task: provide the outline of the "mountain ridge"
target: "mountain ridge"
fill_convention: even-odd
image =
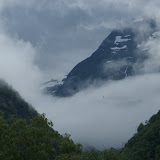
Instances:
[[[132,28],[127,27],[121,30],[113,30],[92,55],[79,63],[72,69],[64,80],[62,84],[49,87],[45,88],[45,92],[59,97],[66,97],[71,96],[75,94],[81,90],[88,87],[88,86],[96,81],[120,80],[125,78],[129,76],[132,76],[138,73],[138,70],[136,69],[136,65],[142,66],[144,62],[147,58],[147,49],[140,45],[143,42],[149,39],[156,30],[156,26],[153,21],[145,22],[140,23],[141,28],[144,27],[148,28],[148,32],[144,32],[140,33],[139,28],[136,28],[137,24]]]

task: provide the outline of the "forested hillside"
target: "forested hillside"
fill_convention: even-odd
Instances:
[[[112,150],[107,150],[102,153],[96,151],[86,152],[82,152],[82,145],[76,144],[71,140],[70,135],[66,134],[62,136],[58,132],[53,129],[53,123],[47,120],[44,114],[42,115],[38,114],[32,107],[20,97],[20,95],[4,82],[2,80],[0,83],[0,159],[11,160],[102,160],[100,159],[107,160],[117,160],[117,154]]]
[[[1,81],[0,86],[0,149],[0,159],[11,160],[63,160],[159,160],[160,154],[160,112],[152,116],[149,121],[146,121],[146,124],[140,124],[135,135],[128,142],[123,149],[119,152],[117,152],[113,149],[106,150],[101,152],[94,150],[92,151],[82,152],[82,144],[76,144],[71,140],[70,135],[66,134],[62,136],[58,132],[53,129],[53,123],[47,120],[44,114],[42,116],[26,102],[21,98],[19,94],[8,86],[5,82]]]
[[[145,125],[141,123],[139,126],[137,130],[138,134],[137,132],[128,142],[125,146],[124,149],[121,150],[121,155],[123,160],[160,160],[160,110],[159,112],[151,117],[149,121],[148,122],[147,120]]]
[[[31,105],[30,105],[22,99],[18,92],[14,91],[9,85],[2,80],[0,80],[0,115],[4,117],[5,118],[7,118],[11,116],[16,116],[18,118],[26,119],[30,119],[34,117],[38,114],[37,111],[32,108]]]

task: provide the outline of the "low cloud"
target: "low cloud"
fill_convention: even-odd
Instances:
[[[81,92],[70,98],[59,99],[41,94],[39,88],[44,79],[43,75],[34,63],[34,59],[36,52],[35,48],[29,43],[19,40],[13,39],[3,32],[0,35],[0,49],[2,54],[0,61],[0,76],[9,83],[30,103],[41,113],[46,113],[48,118],[54,122],[54,126],[62,135],[66,132],[72,135],[72,137],[76,142],[80,142],[85,146],[92,146],[101,149],[110,147],[121,148],[136,131],[136,129],[141,122],[145,122],[152,115],[156,113],[159,109],[160,101],[159,97],[160,91],[159,83],[160,79],[160,75],[152,73],[135,77],[128,77],[127,79],[119,81],[112,81],[98,88],[91,87],[86,90]]]
[[[35,94],[33,93],[39,92],[39,86],[43,81],[44,80],[42,76],[42,74],[39,69],[34,63],[34,58],[36,54],[36,51],[29,42],[24,42],[23,40],[19,40],[9,37],[6,33],[1,30],[0,33],[0,78],[4,79],[6,81],[10,84],[24,96],[24,98],[30,98]]]
[[[150,56],[149,60],[145,62],[141,72],[146,74],[133,77],[129,77],[124,80],[118,81],[112,81],[105,84],[98,88],[91,87],[81,92],[70,98],[59,99],[41,94],[40,89],[40,84],[51,78],[61,77],[70,71],[73,66],[83,59],[89,56],[98,46],[103,39],[107,37],[111,29],[119,24],[126,25],[128,20],[138,16],[154,17],[157,20],[158,11],[155,15],[159,1],[149,1],[144,0],[140,1],[136,0],[132,1],[125,0],[121,1],[117,0],[102,0],[98,2],[93,0],[81,1],[75,0],[68,3],[63,0],[53,2],[44,0],[39,3],[37,0],[24,2],[18,1],[6,0],[1,2],[0,9],[2,18],[0,22],[0,77],[4,79],[16,89],[30,103],[41,113],[46,113],[48,118],[52,120],[56,129],[62,134],[66,132],[72,135],[75,142],[79,142],[86,146],[92,146],[101,149],[112,147],[119,148],[123,146],[127,141],[136,131],[136,129],[141,122],[145,122],[149,117],[158,111],[160,107],[160,98],[159,100],[160,89],[159,85],[160,79],[159,73],[153,73],[159,71],[159,40],[150,40],[144,44],[145,48],[149,48],[148,52]],[[150,4],[151,5],[150,12],[146,12]],[[122,62],[118,65],[126,65]]]
[[[159,110],[160,106],[160,102],[159,98],[160,90],[159,84],[160,76],[159,74],[149,74],[147,75],[134,77],[119,81],[111,82],[102,86],[99,88],[90,88],[86,90],[79,93],[72,98],[60,99],[53,99],[48,97],[47,101],[43,99],[43,100],[36,103],[37,109],[42,112],[45,112],[50,119],[53,120],[55,128],[61,133],[63,134],[66,132],[72,135],[72,137],[76,142],[80,142],[85,146],[93,146],[99,149],[102,149],[110,147],[120,148],[126,143],[128,139],[132,137],[140,123],[148,119]]]

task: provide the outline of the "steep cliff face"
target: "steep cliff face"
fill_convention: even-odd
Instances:
[[[136,74],[135,65],[143,63],[147,57],[147,49],[143,47],[142,42],[147,41],[149,38],[155,31],[155,26],[151,21],[147,27],[147,31],[141,31],[142,26],[146,27],[147,23],[143,23],[140,29],[137,29],[137,24],[133,27],[120,30],[116,30],[112,31],[106,39],[102,43],[96,51],[88,58],[84,60],[75,66],[63,81],[63,84],[61,85],[46,88],[48,92],[56,96],[64,97],[65,96],[70,96],[76,93],[82,89],[87,87],[89,85],[98,82],[98,81],[119,80],[123,79],[128,76],[132,76]]]

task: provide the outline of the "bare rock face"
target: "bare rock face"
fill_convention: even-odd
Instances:
[[[137,22],[133,22],[133,26],[120,30],[116,30],[112,31],[106,39],[102,43],[96,51],[88,58],[84,60],[78,64],[74,67],[63,81],[63,84],[58,85],[46,88],[46,92],[54,95],[55,96],[64,97],[71,96],[76,93],[92,84],[96,84],[100,81],[116,80],[120,80],[125,78],[128,76],[132,76],[136,74],[135,68],[137,64],[142,64],[147,58],[147,49],[143,48],[140,44],[145,41],[149,40],[149,37],[154,36],[153,34],[156,30],[156,24],[152,21],[148,21],[146,22],[141,22],[141,24],[137,24]],[[143,31],[143,27],[148,28]]]

